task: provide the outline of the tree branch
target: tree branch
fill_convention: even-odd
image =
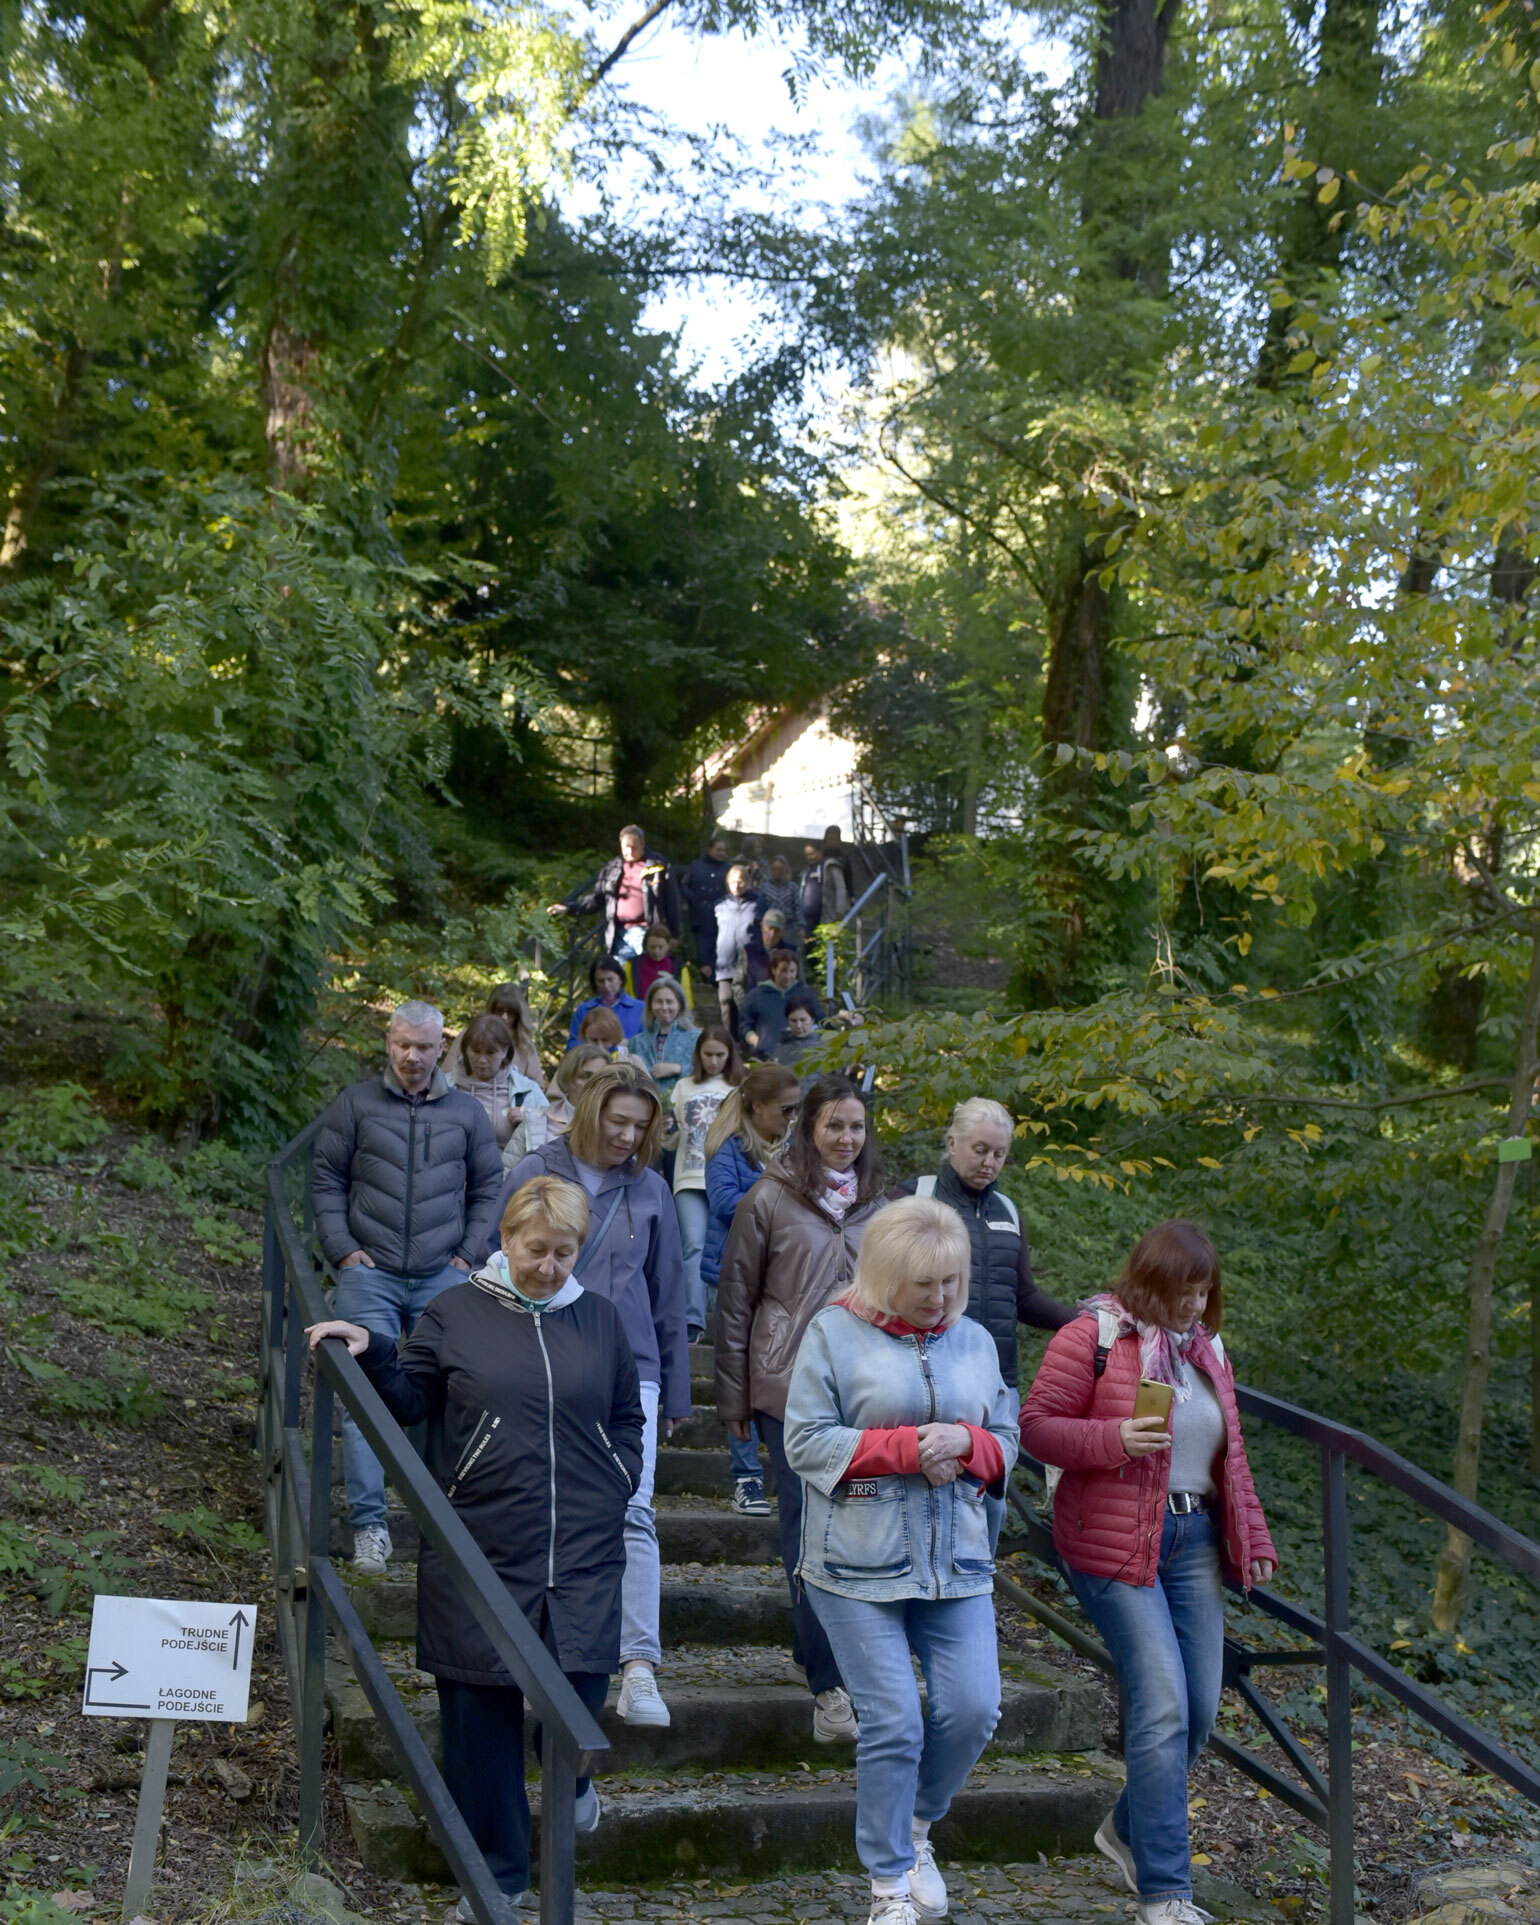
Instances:
[[[671,6],[675,4],[675,0],[652,0],[652,4],[624,33],[614,48],[592,75],[589,85],[594,86],[600,83],[624,56],[638,37]]]
[[[1355,1112],[1377,1112],[1384,1109],[1479,1093],[1494,1089],[1510,1089],[1511,1078],[1489,1077],[1457,1085],[1422,1090],[1367,1102],[1332,1098],[1312,1093],[1290,1096],[1259,1092],[1241,1092],[1223,1099],[1235,1104],[1269,1104],[1287,1107],[1328,1107]]]

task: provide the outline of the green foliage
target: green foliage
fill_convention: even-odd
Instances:
[[[41,1749],[22,1739],[11,1739],[0,1745],[0,1798],[8,1798],[21,1788],[46,1790],[48,1782],[44,1774],[48,1770],[65,1768],[69,1762],[64,1756]]]
[[[160,1513],[157,1520],[161,1527],[182,1536],[188,1536],[216,1553],[251,1556],[263,1555],[267,1545],[261,1533],[243,1520],[225,1520],[202,1504],[189,1511]]]
[[[206,1320],[204,1314],[212,1308],[216,1299],[206,1291],[157,1279],[146,1280],[110,1276],[63,1280],[51,1286],[51,1293],[78,1319],[112,1335],[172,1337],[198,1329]]]
[[[164,1395],[140,1368],[110,1356],[104,1363],[105,1377],[75,1375],[62,1365],[19,1348],[11,1352],[14,1360],[36,1387],[39,1404],[49,1412],[83,1421],[98,1419],[137,1428],[153,1420],[163,1405]]]
[[[96,1109],[89,1092],[76,1082],[62,1081],[31,1090],[11,1092],[0,1113],[0,1157],[24,1163],[56,1163],[92,1145],[108,1132],[109,1125]]]

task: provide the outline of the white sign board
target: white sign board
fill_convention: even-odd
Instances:
[[[82,1708],[84,1715],[243,1723],[247,1718],[256,1606],[98,1595],[94,1602]]]

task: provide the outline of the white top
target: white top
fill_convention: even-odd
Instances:
[[[724,1078],[715,1077],[700,1081],[683,1075],[675,1084],[672,1099],[679,1130],[673,1185],[675,1192],[705,1189],[705,1142],[710,1127],[732,1087]]]

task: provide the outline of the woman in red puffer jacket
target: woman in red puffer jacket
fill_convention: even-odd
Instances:
[[[1140,1925],[1197,1925],[1205,1917],[1192,1903],[1186,1779],[1212,1728],[1222,1685],[1224,1620],[1220,1570],[1247,1587],[1271,1578],[1277,1558],[1247,1463],[1230,1367],[1217,1338],[1223,1304],[1219,1260],[1210,1239],[1195,1224],[1173,1219],[1157,1226],[1137,1243],[1111,1293],[1092,1299],[1052,1339],[1021,1414],[1023,1449],[1063,1471],[1054,1499],[1054,1538],[1080,1603],[1105,1640],[1125,1694],[1125,1788],[1095,1838],[1137,1897]],[[1170,1418],[1132,1416],[1141,1378],[1172,1386]],[[1102,1323],[1117,1333],[1102,1351]]]

